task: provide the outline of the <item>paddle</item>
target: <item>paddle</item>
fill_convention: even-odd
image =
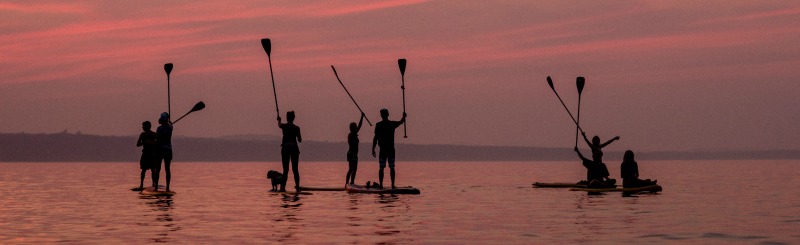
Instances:
[[[401,78],[402,82],[401,87],[403,94],[403,111],[404,115],[406,112],[405,101],[405,97],[404,88],[405,90],[404,83],[404,75],[406,67],[407,61],[406,59],[398,59],[398,63],[401,74]],[[404,138],[407,138],[407,121],[403,123],[404,129]]]
[[[277,96],[275,87],[273,71],[271,63],[271,55],[270,57],[271,51],[271,43],[270,39],[266,38],[262,39],[261,38],[261,42],[262,46],[266,53],[268,57],[268,59],[270,70],[271,79],[272,83],[275,102],[277,116],[280,117],[278,106]]]
[[[554,88],[553,82],[549,75],[547,78],[548,85],[551,87],[552,90],[558,98],[562,105],[568,113],[574,123],[575,123],[579,130],[583,132],[582,128],[579,125],[560,97]]]
[[[191,110],[176,120],[177,121],[172,122],[173,125],[189,114],[196,111],[199,111],[205,108],[205,104],[201,101],[197,103],[196,103]]]
[[[172,115],[171,114],[171,103],[170,98],[171,100],[170,87],[170,74],[173,69],[173,64],[171,63],[168,63],[164,64],[164,69],[167,75],[168,79],[168,114]]]
[[[340,79],[336,70],[334,66],[332,64],[331,67],[337,79],[344,89],[348,95],[357,107],[362,114],[366,114],[363,111],[354,99]],[[372,126],[372,125],[369,119],[365,116],[370,126]]]
[[[581,98],[581,94],[585,84],[585,78],[583,77],[577,77],[576,82],[576,84],[579,96],[578,97],[578,107],[576,124],[580,125],[579,124],[580,120],[580,112]],[[576,136],[575,147],[577,147],[578,141],[578,133],[579,130],[576,126]]]

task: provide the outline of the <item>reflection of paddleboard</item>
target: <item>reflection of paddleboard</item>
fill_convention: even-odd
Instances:
[[[311,195],[313,194],[309,192],[297,191],[271,191],[271,190],[267,193],[275,194],[292,195]]]
[[[368,188],[362,185],[348,184],[346,187],[346,191],[349,193],[363,193],[386,194],[420,194],[420,190],[416,188],[410,186],[406,187],[398,187],[395,189]]]
[[[557,183],[552,183],[534,182],[536,183],[532,183],[533,187],[544,188],[583,188],[587,186],[575,183],[561,183],[555,182]]]
[[[140,192],[141,195],[156,196],[171,196],[177,194],[173,191],[171,191],[167,192],[164,186],[159,185],[158,187],[158,191],[154,190],[155,189],[151,186],[146,188]]]
[[[584,191],[592,193],[611,192],[623,192],[628,193],[651,192],[658,192],[662,191],[662,187],[659,185],[652,185],[650,186],[639,187],[633,188],[571,188],[570,191]]]
[[[301,186],[296,189],[299,191],[345,191],[345,188],[343,187],[309,187]]]

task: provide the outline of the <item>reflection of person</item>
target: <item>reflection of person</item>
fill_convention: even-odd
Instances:
[[[151,126],[152,126],[150,121],[146,121],[142,123],[142,129],[143,131],[140,135],[137,141],[137,147],[142,147],[142,154],[140,158],[140,163],[141,173],[140,184],[139,189],[143,188],[143,183],[145,176],[146,170],[151,170],[152,181],[154,186],[156,185],[158,175],[155,171],[155,165],[158,158],[156,151],[156,133],[151,130]]]
[[[159,158],[156,163],[156,172],[160,174],[161,162],[163,159],[166,179],[166,191],[169,191],[171,176],[170,166],[173,156],[171,141],[173,127],[170,119],[170,115],[166,112],[162,112],[158,121],[159,121],[160,126],[157,127],[156,134],[156,144]],[[157,189],[158,177],[156,177],[156,183],[153,184],[156,191]]]
[[[639,179],[638,164],[634,159],[634,154],[631,150],[627,150],[624,154],[623,158],[623,162],[621,164],[621,175],[623,186],[623,188],[628,188],[641,187],[646,186],[655,185],[657,181],[648,179],[644,180]]]
[[[362,112],[359,122],[357,126],[355,122],[351,122],[349,126],[350,130],[348,137],[348,144],[349,146],[347,154],[347,159],[349,167],[346,176],[346,180],[345,185],[350,184],[354,184],[356,174],[358,165],[358,156],[359,144],[358,133],[362,126],[363,120],[366,115]]]
[[[594,188],[598,188],[615,187],[616,180],[608,178],[610,175],[607,168],[605,164],[601,162],[598,162],[585,158],[578,149],[576,146],[574,150],[582,161],[583,166],[587,168],[587,178],[586,183],[587,187]]]
[[[284,181],[280,191],[286,192],[285,187],[288,181],[289,163],[291,160],[292,166],[292,170],[295,182],[295,188],[299,188],[300,178],[298,170],[299,153],[299,148],[298,143],[302,142],[300,127],[294,124],[295,114],[294,110],[286,113],[287,123],[283,124],[279,115],[277,118],[279,126],[282,130],[283,137],[282,138],[281,151],[283,170]]]
[[[619,140],[620,138],[621,137],[617,136],[608,141],[604,143],[600,144],[600,140],[599,136],[595,136],[593,137],[591,143],[586,136],[585,132],[581,132],[584,139],[587,144],[590,148],[592,152],[592,158],[594,161],[599,163],[603,163],[602,159],[603,155],[602,149],[611,143],[616,140]]]
[[[380,145],[379,164],[379,177],[380,187],[383,188],[384,169],[388,160],[390,170],[390,174],[393,190],[395,187],[395,156],[394,139],[395,129],[404,123],[407,115],[404,112],[401,121],[391,121],[388,119],[389,113],[387,109],[381,109],[380,113],[383,120],[375,124],[375,135],[373,139],[372,152],[373,157],[376,157],[375,149],[376,145]]]

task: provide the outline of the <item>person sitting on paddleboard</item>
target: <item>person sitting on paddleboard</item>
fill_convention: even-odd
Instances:
[[[349,148],[346,156],[349,166],[348,171],[346,175],[346,180],[345,185],[350,184],[354,184],[357,169],[358,161],[358,152],[359,144],[358,133],[362,126],[363,120],[366,115],[362,112],[359,122],[356,126],[356,122],[351,122],[349,126],[350,132],[348,135],[348,142]]]
[[[623,188],[631,188],[655,185],[657,181],[648,179],[644,180],[639,179],[638,163],[634,159],[634,153],[630,150],[628,150],[624,153],[623,160],[620,167],[621,171],[620,170],[621,175]]]
[[[142,129],[143,131],[140,135],[137,141],[137,147],[142,147],[142,154],[140,158],[140,163],[141,173],[140,184],[139,188],[142,189],[145,176],[147,170],[151,170],[151,176],[154,187],[157,183],[158,174],[155,171],[156,168],[155,165],[158,158],[156,150],[156,133],[151,130],[152,125],[150,121],[146,121],[142,123]]]
[[[384,169],[388,160],[390,171],[390,175],[393,189],[395,189],[395,156],[394,139],[395,129],[404,123],[406,118],[407,114],[403,112],[403,118],[399,121],[392,121],[388,119],[389,115],[388,109],[380,109],[380,114],[383,120],[375,124],[375,133],[372,146],[372,154],[374,158],[376,155],[375,149],[376,145],[380,145],[379,164],[379,177],[380,187],[383,188]]]
[[[577,147],[575,147],[574,150],[582,161],[583,166],[587,168],[587,178],[586,183],[587,187],[592,188],[614,188],[617,180],[608,178],[610,175],[607,168],[605,164],[601,162],[597,162],[584,157],[581,153]]]
[[[582,135],[585,141],[590,148],[592,152],[592,158],[595,162],[602,163],[603,163],[602,159],[603,155],[602,149],[611,143],[616,140],[619,140],[620,138],[621,137],[617,136],[606,142],[602,144],[600,144],[600,140],[599,136],[595,136],[593,137],[591,143],[588,139],[585,133],[586,132],[581,131]]]
[[[295,111],[290,111],[286,113],[287,120],[286,124],[282,123],[280,115],[277,117],[279,128],[281,128],[283,136],[282,138],[281,151],[283,171],[284,181],[280,191],[285,192],[285,186],[288,181],[289,163],[291,160],[293,176],[295,181],[295,188],[299,190],[300,177],[298,169],[299,153],[299,148],[298,143],[302,143],[302,139],[300,131],[300,127],[294,124],[295,116]]]
[[[156,142],[159,159],[156,162],[156,173],[160,174],[161,162],[163,159],[166,179],[166,191],[169,193],[171,176],[170,166],[173,155],[171,142],[171,138],[173,130],[172,124],[170,120],[170,115],[166,112],[162,112],[158,121],[160,125],[156,131]],[[156,177],[156,183],[154,183],[154,190],[158,191],[158,177]]]

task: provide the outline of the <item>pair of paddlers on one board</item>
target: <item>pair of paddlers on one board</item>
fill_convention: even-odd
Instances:
[[[394,139],[395,129],[404,123],[406,118],[406,113],[403,113],[403,118],[399,121],[392,121],[388,119],[390,112],[386,109],[381,109],[380,113],[383,120],[375,124],[375,135],[373,139],[372,154],[376,158],[375,146],[379,146],[380,150],[377,156],[379,160],[379,178],[380,184],[375,188],[383,188],[384,168],[388,165],[390,169],[391,187],[395,189],[395,156]],[[291,168],[295,182],[295,188],[300,190],[300,176],[298,171],[299,153],[299,149],[298,145],[302,140],[299,126],[294,125],[295,113],[291,111],[286,113],[287,119],[287,123],[282,123],[281,118],[277,118],[278,122],[283,134],[281,146],[281,151],[283,172],[280,177],[268,175],[268,178],[282,178],[282,183],[279,191],[286,191],[285,186],[288,181],[289,166],[291,162]],[[345,185],[350,184],[354,184],[358,165],[358,149],[359,144],[358,133],[362,125],[365,116],[362,112],[358,125],[354,122],[349,124],[350,131],[348,138],[348,142],[349,148],[346,157],[349,165]]]
[[[150,121],[146,121],[142,123],[142,132],[137,141],[137,147],[142,146],[142,154],[140,160],[141,176],[139,189],[143,189],[143,184],[145,176],[147,170],[151,170],[152,182],[154,191],[158,191],[158,185],[162,160],[164,163],[164,167],[166,175],[166,191],[169,192],[171,174],[170,169],[170,165],[172,158],[172,148],[171,139],[173,128],[168,112],[163,112],[160,116],[158,121],[160,125],[154,133],[151,129],[152,126]]]
[[[602,159],[603,155],[602,148],[619,139],[618,136],[606,142],[601,144],[599,136],[594,136],[591,142],[587,138],[585,133],[582,133],[583,138],[592,151],[592,159],[585,158],[576,146],[574,149],[582,161],[582,163],[587,170],[587,179],[577,183],[580,185],[585,185],[590,188],[616,188],[616,180],[611,178],[608,170]],[[625,152],[620,168],[621,176],[623,180],[622,184],[623,188],[632,188],[655,185],[657,180],[644,179],[646,180],[639,179],[638,164],[634,159],[634,153],[629,150]]]

